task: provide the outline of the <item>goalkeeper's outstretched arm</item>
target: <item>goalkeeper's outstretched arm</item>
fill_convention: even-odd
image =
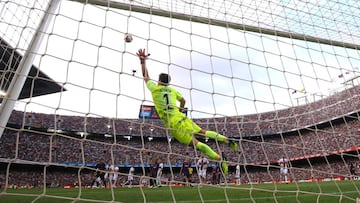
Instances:
[[[146,65],[146,61],[147,57],[151,54],[146,54],[145,51],[145,49],[139,49],[137,53],[138,56],[140,60],[141,65],[142,73],[145,83],[149,80],[150,80],[148,72]]]

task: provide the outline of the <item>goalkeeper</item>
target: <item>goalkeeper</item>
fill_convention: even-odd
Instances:
[[[146,65],[146,59],[151,54],[146,54],[144,49],[140,49],[137,54],[141,62],[142,74],[147,87],[150,90],[156,110],[165,127],[169,129],[170,134],[179,142],[187,146],[193,144],[196,148],[198,150],[207,155],[209,158],[220,161],[221,159],[220,155],[217,153],[207,145],[197,140],[193,135],[214,139],[221,142],[228,143],[231,149],[236,152],[238,149],[237,144],[233,141],[231,141],[226,137],[213,131],[203,130],[183,113],[185,101],[180,92],[173,88],[168,86],[171,78],[168,74],[162,73],[159,76],[158,84],[150,80]],[[224,158],[221,164],[224,174],[228,175],[228,167],[226,161]],[[180,103],[180,107],[175,106],[178,100]]]

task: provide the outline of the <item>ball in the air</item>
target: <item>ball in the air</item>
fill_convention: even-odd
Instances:
[[[126,40],[124,41],[128,43],[132,42],[133,38],[134,37],[130,34],[129,33],[125,34],[124,40]]]

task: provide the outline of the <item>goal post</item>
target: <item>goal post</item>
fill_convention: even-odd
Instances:
[[[237,23],[216,19],[209,17],[204,17],[171,11],[172,10],[167,10],[145,6],[141,6],[141,3],[136,4],[136,1],[125,2],[101,0],[67,0],[71,1],[112,8],[154,15],[182,20],[211,25],[240,30],[281,37],[317,43],[324,44],[332,46],[337,46],[351,49],[360,50],[360,45],[358,44],[350,43],[342,41],[338,41],[319,37],[313,35],[309,35],[285,31],[250,25]]]
[[[0,91],[5,91],[0,108],[0,199],[9,202],[23,198],[30,201],[113,202],[355,202],[360,196],[360,142],[360,73],[358,65],[360,61],[359,8],[356,0],[344,2],[334,1],[186,0],[39,0],[35,1],[15,0],[0,0],[0,39],[8,42],[12,52],[20,53],[22,58],[15,73],[12,59],[0,53]],[[221,172],[221,162],[205,156],[209,162],[200,158],[205,155],[192,145],[185,146],[175,139],[159,118],[151,94],[145,84],[137,52],[141,48],[150,54],[146,64],[152,81],[156,83],[160,73],[172,75],[170,85],[179,91],[186,102],[183,113],[205,130],[210,130],[226,136],[220,142],[218,134],[209,132],[205,137],[197,137],[201,149],[208,147],[225,159],[229,170],[228,176]],[[67,90],[34,97],[35,81],[39,79],[56,83]],[[47,74],[49,78],[38,74],[28,76],[33,64],[39,72]],[[29,98],[18,99],[24,87],[30,92]],[[232,150],[228,141],[238,143],[238,153]],[[14,75],[7,89],[8,76],[10,72]],[[123,40],[127,34],[131,34],[133,40]]]
[[[44,34],[48,28],[54,14],[61,0],[51,0],[48,4],[48,8],[43,12],[43,16],[28,46],[28,47],[24,53],[24,55],[17,68],[17,69],[13,71],[17,73],[12,77],[9,87],[5,90],[1,90],[6,94],[2,97],[2,101],[0,107],[0,139],[6,126],[10,116],[15,106],[15,104],[23,88],[26,79],[31,68],[33,64],[34,59],[42,41]]]

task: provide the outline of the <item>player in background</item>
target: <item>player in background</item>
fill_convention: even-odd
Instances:
[[[228,173],[228,167],[226,161],[210,147],[206,144],[197,140],[194,136],[199,136],[214,139],[220,142],[228,143],[231,149],[236,152],[238,149],[237,144],[233,141],[231,141],[226,137],[216,132],[202,129],[194,122],[186,116],[183,112],[186,102],[181,93],[174,88],[169,86],[171,76],[165,73],[160,74],[157,84],[150,79],[146,65],[146,60],[149,55],[145,53],[145,49],[140,49],[137,53],[140,60],[142,70],[142,74],[147,87],[150,90],[156,110],[165,127],[169,129],[169,131],[177,141],[187,146],[191,144],[198,150],[214,160],[221,161],[222,169],[226,176]],[[179,101],[180,107],[176,106]]]
[[[96,176],[92,183],[93,187],[104,187],[105,185],[105,180],[104,176],[105,176],[106,165],[104,159],[101,159],[99,163],[95,165],[96,171]]]
[[[135,169],[131,164],[131,167],[129,169],[127,180],[124,184],[125,185],[129,186],[127,187],[132,187],[133,182],[134,178]]]
[[[113,175],[111,181],[110,179],[110,183],[114,189],[115,188],[117,187],[117,183],[119,172],[119,167],[117,166],[115,166],[113,171]]]
[[[114,165],[112,164],[112,160],[108,160],[108,161],[105,167],[105,172],[106,170],[104,177],[105,183],[105,187],[109,188],[111,187],[111,183],[113,176]]]
[[[283,156],[282,158],[278,160],[278,163],[280,167],[280,180],[286,182],[288,181],[288,159],[287,159]]]
[[[150,165],[150,183],[149,187],[151,188],[155,188],[156,186],[156,180],[158,168],[158,159],[153,158],[155,159],[153,161]]]
[[[163,186],[161,184],[161,179],[163,171],[164,164],[163,163],[160,158],[159,160],[158,158],[158,163],[157,161],[158,166],[156,178],[156,185],[159,187]]]
[[[217,164],[216,162],[212,168],[212,172],[211,170],[212,175],[212,179],[211,182],[213,185],[217,185],[220,184],[220,170],[218,162]]]
[[[191,173],[190,175],[191,162],[189,162],[188,158],[186,158],[182,165],[181,169],[180,170],[180,174],[182,174],[184,178],[185,186],[193,186],[190,183]]]
[[[236,165],[235,174],[236,184],[239,185],[241,184],[241,176],[240,165],[238,164]]]
[[[207,178],[207,169],[209,164],[209,160],[203,155],[202,154],[200,158],[197,162],[197,165],[198,171],[200,178],[200,183],[202,183],[206,184]]]
[[[354,179],[354,178],[356,175],[356,168],[353,162],[349,162],[349,166],[350,174],[351,175],[350,179]]]

